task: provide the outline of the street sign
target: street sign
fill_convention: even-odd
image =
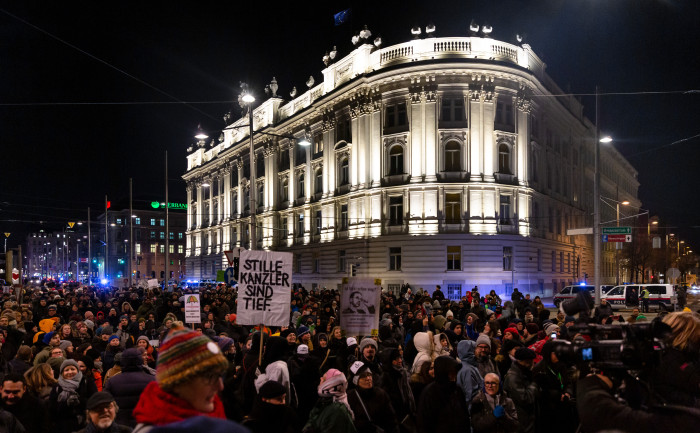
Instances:
[[[228,261],[229,266],[233,265],[234,259],[235,258],[239,258],[240,256],[241,251],[245,251],[245,248],[241,247],[236,247],[232,250],[227,251],[223,251]]]
[[[68,222],[69,229],[70,228],[72,229],[74,227],[75,223],[76,222]]]
[[[227,285],[232,285],[236,283],[236,281],[234,277],[234,269],[233,267],[229,267],[225,270],[224,275],[224,280]]]
[[[602,237],[602,241],[605,242],[631,242],[632,240],[632,235],[628,234],[627,235],[623,234],[603,234]]]
[[[601,232],[602,234],[615,235],[631,235],[631,227],[602,227],[602,231]]]
[[[567,230],[567,236],[580,235],[584,235],[593,234],[593,228],[591,227],[586,227],[588,228],[568,229]]]

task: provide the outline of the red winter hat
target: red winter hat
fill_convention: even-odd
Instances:
[[[231,323],[235,323],[237,316],[235,313],[233,313],[229,315],[229,320]]]
[[[514,338],[519,338],[519,334],[516,328],[512,327],[508,327],[510,328],[505,329],[503,333],[512,333]]]

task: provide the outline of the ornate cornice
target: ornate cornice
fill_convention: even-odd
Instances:
[[[428,76],[414,76],[410,78],[411,82],[409,87],[410,103],[415,104],[426,102],[435,102],[437,95],[437,84],[435,75],[430,75]]]
[[[471,82],[469,85],[469,93],[472,100],[484,102],[491,102],[495,92],[495,83],[494,85],[495,77],[475,74],[471,76]]]
[[[334,111],[331,107],[322,111],[322,128],[323,132],[331,130],[335,128],[337,122]]]

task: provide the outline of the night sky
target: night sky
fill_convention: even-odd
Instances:
[[[452,1],[236,2],[219,0],[190,2],[17,1],[0,3],[0,150],[0,232],[13,232],[7,247],[17,246],[30,231],[60,229],[66,221],[85,219],[88,205],[100,214],[105,194],[115,201],[128,199],[129,177],[133,178],[137,206],[164,198],[164,154],[168,152],[170,202],[185,202],[185,154],[199,123],[215,137],[224,124],[222,117],[231,107],[237,115],[238,82],[248,82],[261,101],[264,87],[274,75],[279,83],[279,94],[287,98],[292,86],[304,93],[309,75],[322,82],[322,55],[336,44],[341,58],[351,50],[350,37],[366,23],[374,35],[381,34],[385,46],[411,40],[410,27],[435,23],[438,36],[466,36],[470,20],[493,25],[493,38],[514,43],[515,33],[526,33],[526,41],[547,64],[547,71],[565,92],[579,94],[590,119],[594,118],[594,88],[600,86],[600,132],[614,136],[616,146],[639,172],[641,205],[693,245],[700,246],[700,202],[698,195],[700,84],[700,2],[693,0],[620,0]],[[333,14],[352,7],[352,21],[335,28]]]

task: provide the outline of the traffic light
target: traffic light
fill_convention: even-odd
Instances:
[[[355,264],[351,264],[351,276],[355,277],[356,275],[356,270],[357,272],[356,266]]]
[[[239,257],[234,257],[233,260],[234,278],[237,282],[239,278],[239,265],[240,261]]]

